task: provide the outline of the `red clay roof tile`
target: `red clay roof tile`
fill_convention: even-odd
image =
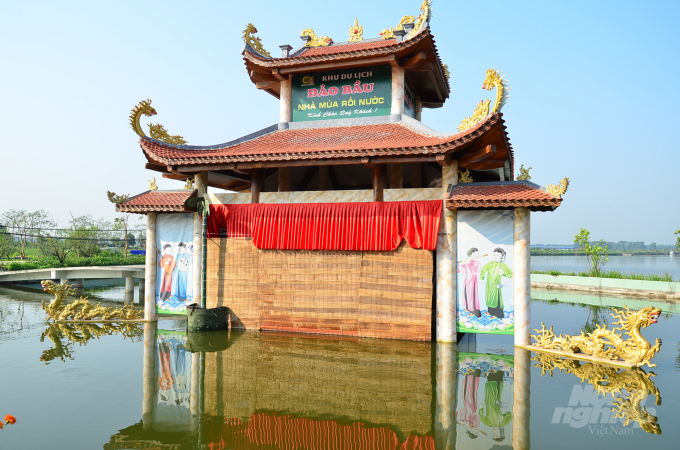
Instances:
[[[165,191],[152,190],[142,193],[131,198],[127,201],[116,205],[116,212],[144,213],[153,212],[177,212],[192,211],[184,205],[188,199],[197,195],[197,190]]]
[[[447,209],[499,209],[524,207],[536,211],[550,211],[555,209],[562,203],[562,198],[553,195],[533,183],[520,181],[518,182],[469,183],[451,186],[447,194],[446,205]]]

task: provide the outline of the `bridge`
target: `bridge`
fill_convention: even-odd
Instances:
[[[68,280],[74,282],[76,288],[83,288],[85,279],[120,279],[124,278],[126,281],[125,293],[134,291],[135,278],[143,280],[145,276],[145,265],[126,265],[124,266],[102,266],[80,267],[53,268],[10,271],[0,271],[0,283],[6,283],[28,281],[41,281],[46,279],[63,281]],[[139,282],[140,298],[143,298],[144,282]]]

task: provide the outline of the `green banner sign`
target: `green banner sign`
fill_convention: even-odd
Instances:
[[[391,66],[380,66],[374,67],[351,69],[294,75],[292,83],[292,122],[352,118],[391,115]]]

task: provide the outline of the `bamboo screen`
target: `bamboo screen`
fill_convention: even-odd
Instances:
[[[208,241],[207,307],[226,306],[231,309],[233,327],[240,328],[342,335],[347,336],[431,341],[433,278],[433,251],[411,249],[404,241],[396,251],[372,252],[258,250],[249,239],[215,238]]]

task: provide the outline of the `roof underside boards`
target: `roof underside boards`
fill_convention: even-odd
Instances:
[[[454,135],[442,135],[414,121],[346,126],[336,126],[281,129],[269,128],[263,133],[257,133],[230,143],[206,147],[167,144],[147,137],[141,139],[140,144],[150,163],[160,166],[196,166],[196,171],[303,165],[328,165],[379,162],[381,157],[389,157],[395,160],[390,162],[416,162],[414,158],[425,160],[439,156],[461,161],[460,167],[478,170],[503,169],[506,160],[512,163],[513,153],[501,114],[493,114],[472,128]],[[233,165],[228,167],[205,167],[211,165]],[[480,153],[485,147],[491,149]]]
[[[186,201],[197,196],[197,190],[173,190],[169,191],[151,190],[137,195],[122,203],[116,204],[116,212],[138,213],[165,212],[180,212],[195,211],[195,208],[186,207]]]
[[[553,211],[562,203],[562,198],[554,195],[537,185],[528,181],[514,181],[510,182],[468,183],[449,186],[446,201],[446,208],[451,210],[480,209],[502,209],[525,208],[534,211]]]
[[[405,75],[416,95],[419,95],[424,107],[438,107],[443,105],[450,93],[450,87],[444,72],[434,39],[429,30],[427,28],[409,40],[398,42],[394,39],[348,43],[324,47],[304,48],[292,56],[284,58],[266,58],[247,46],[243,53],[245,65],[252,82],[258,87],[279,98],[281,81],[297,73],[332,70],[390,64],[394,67],[405,67]],[[420,59],[421,53],[426,56]]]

